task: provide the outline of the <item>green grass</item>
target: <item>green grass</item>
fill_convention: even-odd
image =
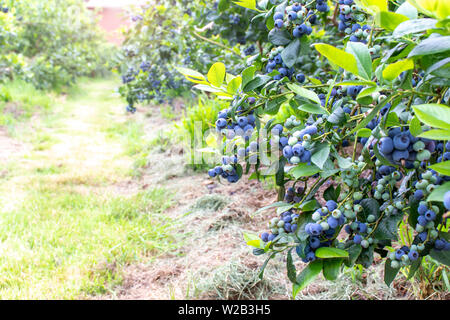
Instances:
[[[11,130],[18,121],[22,121],[30,118],[33,113],[39,111],[47,112],[49,111],[53,101],[52,95],[40,90],[35,89],[34,86],[21,80],[12,81],[0,84],[0,126],[4,126]]]
[[[67,90],[67,97],[55,99],[46,107],[53,112],[42,116],[32,126],[18,126],[16,137],[33,146],[23,158],[0,164],[0,261],[0,299],[72,299],[111,292],[122,280],[122,267],[144,258],[148,261],[178,246],[179,242],[171,234],[176,223],[164,213],[173,204],[171,194],[164,188],[152,187],[140,192],[129,190],[120,183],[129,179],[128,174],[133,164],[149,147],[143,137],[143,125],[137,121],[127,121],[122,102],[114,92],[117,83],[112,79],[81,79],[77,85]]]

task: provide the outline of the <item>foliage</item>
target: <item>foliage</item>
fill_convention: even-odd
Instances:
[[[224,64],[216,63],[205,73],[183,68],[178,69],[196,87],[229,101],[229,107],[219,112],[215,125],[223,154],[222,163],[208,172],[211,177],[224,178],[233,184],[246,172],[254,171],[249,178],[259,179],[272,177],[278,187],[279,201],[261,209],[257,213],[276,207],[276,216],[270,220],[268,230],[258,235],[246,234],[245,239],[257,255],[268,255],[262,269],[276,254],[287,253],[287,275],[292,282],[294,296],[322,272],[326,279],[334,280],[344,266],[360,265],[367,268],[373,265],[375,253],[385,260],[385,282],[389,286],[402,267],[413,277],[424,257],[430,256],[441,264],[449,265],[450,251],[448,220],[449,201],[444,202],[444,194],[450,190],[450,141],[449,74],[450,30],[448,22],[449,5],[442,1],[434,6],[425,1],[400,2],[353,0],[297,2],[287,1],[241,1],[237,4],[256,11],[268,28],[268,42],[262,45],[263,51],[244,65],[240,74],[234,77],[226,73]],[[288,105],[294,113],[280,121],[279,109]],[[295,255],[308,265],[298,274],[294,262]],[[407,229],[408,237],[398,236],[401,229]]]
[[[161,104],[168,99],[182,95],[188,88],[186,81],[174,68],[174,66],[183,66],[206,72],[213,63],[219,59],[224,60],[232,71],[239,71],[232,66],[238,66],[243,56],[252,54],[257,50],[254,45],[239,49],[248,41],[255,41],[261,38],[266,32],[252,31],[248,29],[253,13],[249,10],[229,5],[228,1],[215,2],[214,7],[210,8],[210,3],[202,0],[190,1],[172,1],[166,0],[156,2],[152,1],[142,9],[138,9],[133,15],[134,26],[125,32],[125,39],[122,52],[118,57],[123,84],[119,91],[128,103],[127,111],[134,112],[134,103],[146,101],[155,101]]]
[[[46,89],[72,84],[77,77],[102,73],[107,69],[108,54],[113,49],[107,45],[93,15],[80,0],[60,1],[61,0],[41,1],[36,0],[16,1],[11,0],[7,2],[9,10],[7,14],[14,36],[11,41],[11,34],[6,38],[9,46],[3,49],[8,53],[3,58],[21,66],[20,70],[9,74],[16,74],[32,82],[37,88]]]

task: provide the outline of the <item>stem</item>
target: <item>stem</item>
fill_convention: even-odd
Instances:
[[[232,53],[241,58],[242,58],[241,55],[232,50],[226,46],[220,43],[216,42],[212,40],[202,36],[195,32],[193,32],[194,35],[200,39],[204,40],[205,41],[218,46]]]

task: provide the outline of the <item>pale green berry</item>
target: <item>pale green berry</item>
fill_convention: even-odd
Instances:
[[[429,184],[426,189],[428,193],[429,193],[433,192],[436,187],[434,184]]]
[[[363,194],[360,192],[355,192],[353,195],[353,199],[356,200],[361,200],[363,198]]]
[[[431,229],[430,234],[431,239],[436,239],[438,236],[438,232],[436,230],[432,230]]]
[[[418,252],[419,251],[423,251],[425,249],[425,245],[423,244],[418,244],[417,247]]]
[[[324,221],[325,222],[321,222],[320,224],[323,230],[325,231],[329,229],[329,225],[328,223]]]
[[[341,217],[342,214],[340,210],[339,209],[335,209],[332,213],[332,216],[337,219]]]
[[[429,151],[425,149],[417,153],[417,157],[416,155],[417,160],[421,161],[425,161],[430,159],[431,155],[430,151]]]
[[[284,227],[285,222],[282,220],[280,220],[277,224],[278,227],[280,228]]]
[[[316,212],[313,213],[312,218],[313,220],[317,222],[317,221],[321,219],[321,217],[320,213],[316,211]]]
[[[362,240],[361,242],[361,246],[364,248],[368,248],[369,246],[369,242],[366,240]]]
[[[424,231],[424,227],[419,224],[417,224],[415,230],[419,233],[423,232]]]
[[[391,267],[394,269],[396,269],[400,268],[400,263],[398,261],[394,260],[392,260],[391,263]]]
[[[288,140],[288,144],[291,146],[296,145],[294,144],[298,143],[298,139],[294,136],[290,137]]]
[[[296,156],[292,156],[290,159],[290,161],[292,164],[296,164],[300,163],[300,158]]]
[[[370,214],[369,216],[368,214],[367,220],[370,224],[371,223],[375,221],[376,219],[375,215]]]
[[[380,191],[375,191],[374,194],[374,198],[378,200],[381,199],[382,195]]]
[[[363,211],[363,207],[361,205],[357,204],[353,206],[354,211],[355,211],[359,213]]]
[[[390,199],[390,194],[388,193],[383,193],[382,195],[382,199],[386,201]]]
[[[430,229],[434,229],[435,225],[434,221],[429,221],[425,226],[425,228]]]

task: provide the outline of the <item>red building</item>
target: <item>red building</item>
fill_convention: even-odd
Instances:
[[[96,11],[100,17],[99,25],[107,32],[108,40],[113,43],[119,45],[123,40],[120,29],[128,26],[132,23],[129,15],[129,11],[132,6],[143,6],[148,1],[142,0],[85,0],[87,8]]]

